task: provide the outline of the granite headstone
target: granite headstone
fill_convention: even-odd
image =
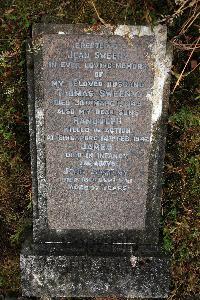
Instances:
[[[74,297],[86,297],[115,295],[128,297],[159,298],[167,296],[169,287],[169,260],[160,252],[159,234],[161,191],[161,176],[164,153],[166,116],[171,55],[166,43],[166,28],[161,26],[152,29],[144,26],[93,27],[81,25],[36,24],[33,29],[33,37],[27,51],[30,130],[31,145],[33,190],[33,240],[25,243],[21,256],[22,284],[23,294],[27,296]]]

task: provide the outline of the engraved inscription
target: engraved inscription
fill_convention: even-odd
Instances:
[[[151,92],[153,84],[153,75],[151,51],[148,45],[152,41],[152,37],[135,38],[136,47],[128,42],[125,38],[113,36],[109,37],[88,35],[75,36],[71,35],[61,36],[48,36],[44,36],[44,75],[45,87],[44,91],[45,123],[45,143],[47,158],[46,162],[47,168],[48,202],[59,207],[59,224],[55,222],[55,212],[49,207],[48,214],[50,227],[56,229],[71,229],[78,228],[98,230],[108,230],[125,228],[130,229],[143,229],[145,225],[145,220],[149,156],[148,152],[150,144],[151,128],[151,103],[146,95]],[[110,219],[106,219],[106,213],[110,213]],[[122,220],[123,225],[117,220],[117,216]],[[119,212],[113,215],[113,210]]]

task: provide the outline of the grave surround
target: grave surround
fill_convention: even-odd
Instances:
[[[147,298],[167,297],[169,285],[169,261],[160,250],[159,235],[162,174],[165,140],[165,128],[168,101],[169,75],[172,54],[166,45],[166,27],[158,26],[153,29],[143,26],[126,26],[93,28],[87,25],[35,24],[33,30],[33,36],[27,51],[30,133],[32,164],[33,196],[33,241],[27,240],[21,253],[22,285],[23,294],[27,296],[80,297],[107,296],[111,295]]]

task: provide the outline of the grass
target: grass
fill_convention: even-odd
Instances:
[[[199,43],[193,52],[199,33],[199,28],[197,24],[199,0],[182,0],[178,1],[170,0],[118,0],[80,1],[44,0],[3,0],[0,5],[0,22],[1,26],[0,49],[0,74],[1,88],[0,111],[0,192],[1,203],[0,210],[0,246],[1,250],[0,263],[0,293],[20,293],[19,268],[19,252],[25,229],[30,226],[31,218],[30,202],[31,198],[31,186],[27,102],[26,77],[25,42],[31,31],[31,25],[35,22],[40,22],[47,17],[56,22],[98,24],[102,22],[109,24],[147,24],[154,27],[160,19],[162,24],[168,25],[168,38],[175,47],[172,77],[171,91],[176,87],[170,98],[169,114],[165,166],[165,183],[163,187],[163,224],[164,250],[172,255],[172,282],[170,299],[193,299],[199,294],[198,275],[198,265],[197,261],[199,253],[198,245],[200,224],[198,220],[199,214],[199,146],[200,142],[199,131],[200,116],[199,105],[200,93],[199,74],[198,59]]]

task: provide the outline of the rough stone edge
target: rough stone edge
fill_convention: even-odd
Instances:
[[[36,200],[37,206],[35,210],[37,213],[37,217],[33,219],[33,238],[36,242],[40,228],[44,228],[46,232],[48,227],[47,222],[47,218],[43,217],[46,215],[47,217],[46,196],[46,170],[45,147],[45,135],[44,128],[45,122],[44,115],[43,100],[44,96],[43,77],[43,62],[42,58],[43,52],[43,41],[42,37],[39,33],[38,35],[32,37],[32,46],[30,50],[31,55],[33,60],[33,65],[34,69],[31,73],[31,79],[29,76],[29,80],[32,80],[33,84],[29,87],[35,89],[31,92],[34,96],[32,107],[34,114],[33,118],[31,119],[33,123],[32,128],[35,132],[35,142],[34,140],[36,150],[35,155],[32,159],[32,166],[35,165],[35,175],[37,179],[37,202]],[[30,71],[28,68],[28,74]],[[33,186],[35,183],[33,180]]]
[[[171,52],[167,50],[168,45],[166,44],[167,38],[167,31],[166,27],[163,27],[159,26],[154,28],[155,36],[155,41],[153,53],[154,53],[154,71],[155,69],[154,85],[152,89],[154,91],[151,93],[147,94],[147,97],[153,105],[152,120],[152,133],[153,131],[153,127],[156,122],[161,118],[163,111],[163,103],[167,99],[163,97],[164,95],[165,84],[168,79],[171,67],[172,61],[172,50]]]
[[[35,119],[35,104],[34,106],[35,98],[35,94],[34,79],[33,81],[34,75],[34,62],[33,55],[31,50],[32,48],[32,44],[30,39],[28,39],[26,43],[26,56],[27,76],[27,80],[28,102],[29,124],[30,147],[31,163],[32,187],[32,191],[33,213],[33,219],[36,219],[38,216],[38,191],[37,170],[37,158],[36,139],[35,126],[36,128]]]
[[[170,74],[170,69],[171,69],[173,53],[172,48],[167,42],[167,26],[158,26],[153,29],[155,36],[154,51],[153,49],[154,57],[154,71],[155,69],[154,85],[151,92],[147,95],[152,104],[153,116],[151,126],[151,147],[149,165],[149,171],[147,205],[149,208],[147,211],[147,222],[146,227],[150,226],[155,235],[159,238],[160,223],[157,221],[160,220],[161,210],[162,188],[162,184],[163,168],[165,152],[166,130],[167,111],[169,100]],[[149,236],[144,237],[144,241],[149,240]]]

